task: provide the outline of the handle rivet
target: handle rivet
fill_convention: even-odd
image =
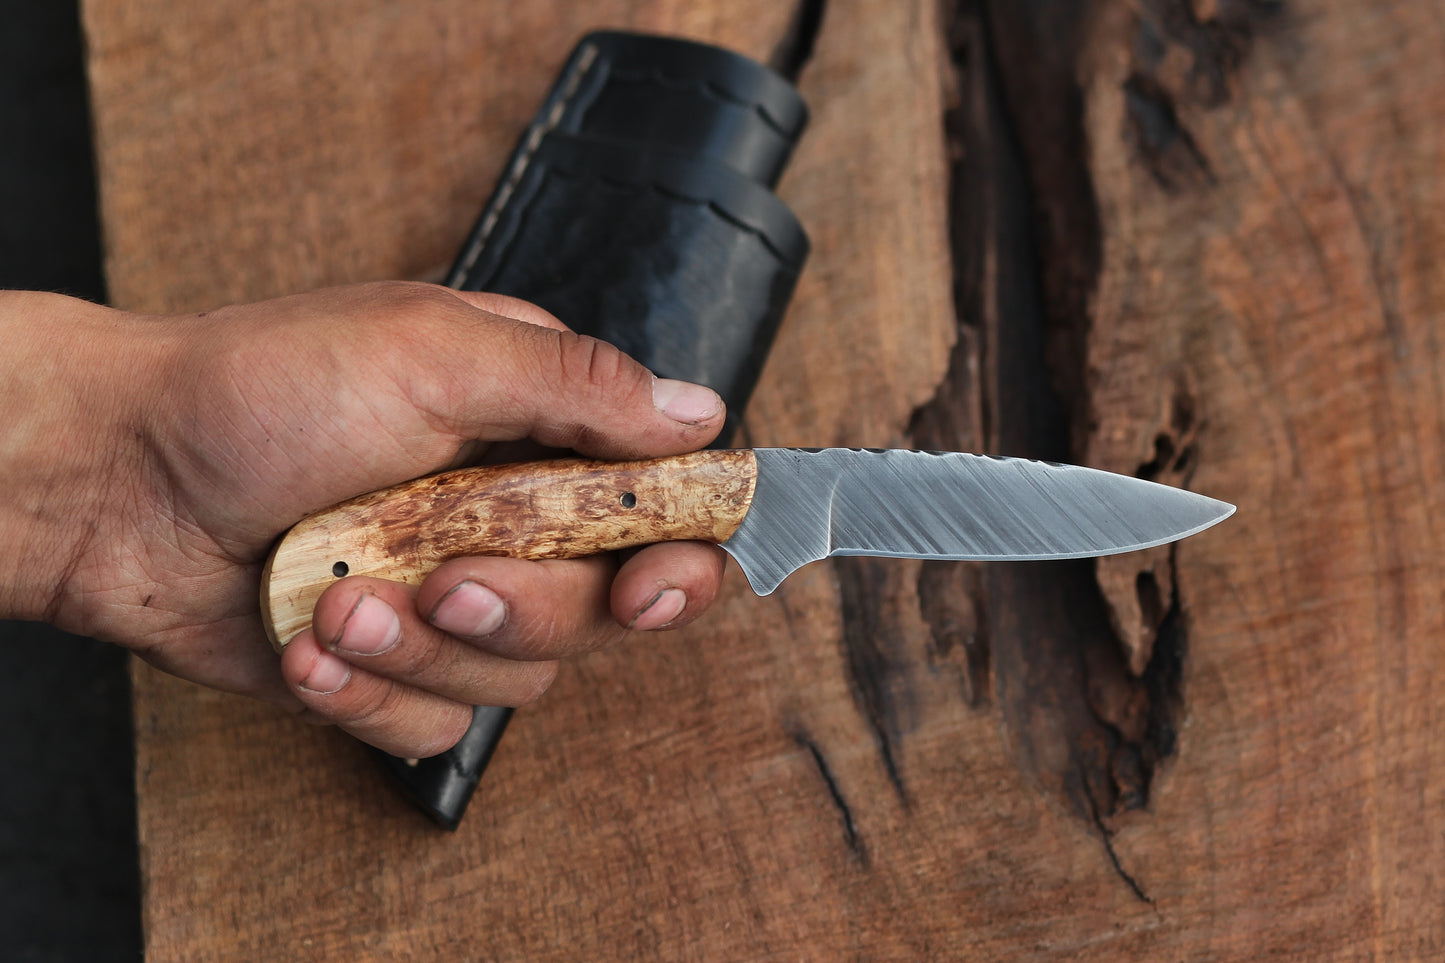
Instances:
[[[629,491],[622,494],[620,501],[624,508],[630,509],[636,506],[638,500],[634,492]]]
[[[348,575],[349,571],[349,565],[344,561],[337,561],[332,568],[332,574],[337,578],[342,578]]]

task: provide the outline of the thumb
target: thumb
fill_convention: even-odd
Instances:
[[[450,352],[448,366],[455,369],[447,383],[460,389],[446,393],[443,410],[435,411],[459,435],[490,440],[529,438],[548,447],[571,449],[586,456],[614,459],[646,458],[695,450],[711,442],[724,425],[723,400],[709,387],[657,377],[614,345],[558,327],[541,326],[531,317],[519,322],[481,309],[487,341],[464,352]]]

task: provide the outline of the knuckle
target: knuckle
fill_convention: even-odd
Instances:
[[[497,646],[504,657],[521,662],[541,662],[556,658],[559,652],[570,648],[569,639],[573,633],[569,631],[560,612],[550,609],[527,620],[504,646]]]
[[[390,667],[391,672],[409,681],[422,682],[437,678],[444,678],[453,659],[448,658],[448,648],[441,639],[430,633],[404,633],[392,655],[395,660]]]
[[[456,745],[466,733],[471,721],[471,714],[463,711],[448,712],[445,718],[427,730],[425,734],[413,744],[411,751],[417,759],[441,754]]]
[[[604,392],[610,395],[637,392],[650,384],[651,374],[640,364],[614,345],[591,337],[570,332],[559,332],[557,340],[560,373],[567,382],[584,385],[595,392]]]
[[[419,282],[399,280],[379,280],[366,283],[360,287],[362,292],[374,305],[395,310],[410,310],[420,304],[439,303],[452,298],[445,290],[432,285]]]
[[[326,714],[337,723],[345,727],[358,727],[370,730],[385,727],[396,715],[402,700],[402,692],[398,685],[386,680],[378,680],[377,684],[362,686],[349,686],[348,699],[335,701]]]
[[[523,662],[541,663],[597,650],[619,640],[624,633],[623,628],[608,620],[606,625],[562,626],[553,620],[546,629],[519,639],[509,647],[506,656]]]
[[[362,297],[372,324],[371,329],[376,336],[423,346],[440,339],[453,327],[454,323],[463,312],[464,304],[444,288],[418,282],[398,281],[376,281],[364,285]],[[353,319],[353,327],[360,319]]]
[[[636,433],[648,420],[638,416],[651,409],[651,372],[614,345],[568,331],[546,331],[545,347],[541,347],[527,390],[535,437],[549,446],[587,451],[606,449],[619,457],[631,453],[617,448],[626,436]]]
[[[563,377],[570,381],[581,382],[596,387],[608,387],[615,381],[623,365],[624,356],[615,347],[588,336],[564,332],[558,334],[559,366]]]
[[[532,664],[519,681],[514,698],[515,707],[525,706],[536,702],[547,692],[558,674],[558,662],[552,661]]]

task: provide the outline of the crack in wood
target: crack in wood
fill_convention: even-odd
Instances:
[[[1188,54],[1189,63],[1180,85],[1190,98],[1206,107],[1217,107],[1226,102],[1231,95],[1231,82],[1247,58],[1257,33],[1264,25],[1279,18],[1286,6],[1282,0],[1139,0],[1132,6],[1139,18],[1139,35],[1133,48],[1145,73],[1152,75],[1168,63],[1170,45],[1176,45]]]
[[[948,40],[956,81],[944,120],[950,148],[950,229],[958,339],[935,397],[915,411],[908,427],[911,444],[925,448],[982,450],[1078,462],[1096,425],[1087,364],[1094,294],[1103,263],[1103,227],[1092,180],[1084,124],[1085,98],[1077,67],[1090,10],[1054,0],[1023,4],[963,0],[953,5]],[[882,767],[903,805],[910,803],[900,753],[918,707],[911,671],[919,655],[908,643],[915,615],[929,628],[928,665],[956,672],[963,702],[978,706],[988,699],[990,677],[1017,764],[1045,794],[1058,800],[1102,841],[1110,867],[1139,900],[1153,902],[1113,848],[1114,823],[1122,813],[1147,809],[1154,776],[1177,749],[1187,631],[1171,548],[1129,578],[1147,641],[1131,658],[1093,561],[987,565],[937,563],[920,566],[915,586],[901,585],[898,566],[866,558],[836,559],[847,678],[856,708],[872,734]],[[1184,190],[1213,183],[1208,161],[1178,117],[1174,93],[1147,64],[1167,62],[1180,30],[1169,2],[1157,0],[1144,24],[1126,92],[1134,139],[1149,175]],[[1197,465],[1198,405],[1186,378],[1173,377],[1148,459],[1137,466],[1139,476],[1179,484]],[[794,740],[809,751],[841,816],[850,851],[867,860],[853,814],[821,749],[806,733],[793,732]],[[1215,61],[1233,70],[1232,47],[1215,45]],[[896,605],[916,597],[918,613],[902,613]]]
[[[959,341],[936,396],[913,414],[909,435],[919,447],[964,447],[1059,460],[1078,460],[1095,425],[1087,364],[1093,294],[1102,267],[1103,231],[1088,158],[1078,57],[1090,9],[1051,0],[1020,4],[964,0],[952,6],[948,41],[957,84],[946,120],[952,166],[950,207]],[[978,650],[967,662],[971,680],[991,674],[1016,761],[1045,793],[1057,798],[1102,840],[1112,870],[1142,902],[1153,902],[1113,849],[1113,821],[1123,812],[1148,808],[1153,776],[1176,750],[1188,637],[1171,548],[1164,562],[1133,575],[1133,590],[1152,642],[1133,669],[1092,561],[973,567],[975,590],[930,568],[918,583],[920,604],[936,652],[948,653],[965,637]],[[1136,139],[1157,156],[1150,174],[1186,189],[1213,182],[1207,159],[1177,117],[1171,93],[1143,66],[1130,77]],[[1148,460],[1138,466],[1140,476],[1179,483],[1197,464],[1198,406],[1186,381],[1176,377]],[[1134,57],[1139,63],[1162,62],[1181,31],[1173,4],[1156,0]],[[1195,69],[1206,70],[1207,90],[1239,65],[1234,51],[1211,26],[1195,44]],[[886,745],[888,688],[875,682],[861,698]],[[862,637],[850,641],[855,680],[871,671]],[[1229,38],[1239,36],[1234,4],[1228,7]],[[855,597],[852,605],[866,614],[867,601]]]
[[[1113,842],[1113,832],[1104,823],[1096,812],[1093,821],[1107,858],[1116,874],[1126,885],[1137,899],[1151,906],[1156,906],[1155,902],[1146,892],[1138,880],[1124,868]]]
[[[1158,621],[1158,627],[1150,659],[1140,677],[1147,693],[1149,718],[1146,730],[1150,754],[1146,758],[1149,768],[1148,777],[1151,781],[1154,770],[1177,751],[1177,735],[1184,711],[1183,678],[1189,640],[1177,580],[1176,549],[1170,548],[1170,576],[1167,606]]]
[[[982,706],[989,698],[990,662],[986,620],[979,617],[983,604],[977,565],[953,562],[924,562],[918,580],[919,611],[929,629],[929,666],[935,670],[950,669],[956,674],[962,699],[971,708]]]
[[[1164,190],[1175,192],[1216,186],[1217,180],[1209,160],[1178,113],[1180,104],[1198,105],[1206,109],[1219,107],[1230,100],[1232,81],[1246,60],[1258,31],[1278,20],[1285,8],[1282,0],[1141,0],[1133,6],[1132,69],[1123,84],[1126,116],[1125,138],[1135,149],[1136,158]]]
[[[907,804],[908,795],[896,752],[908,727],[913,697],[904,671],[910,660],[904,648],[906,636],[890,603],[899,594],[889,589],[896,584],[896,566],[891,561],[865,557],[846,557],[833,560],[839,587],[843,631],[842,640],[849,683],[854,702],[870,730],[889,781],[902,803]]]
[[[1197,448],[1196,441],[1198,430],[1197,402],[1189,388],[1181,382],[1176,382],[1167,411],[1156,432],[1153,441],[1153,458],[1136,466],[1135,475],[1143,479],[1181,485],[1187,484],[1197,463]]]
[[[1217,180],[1208,160],[1189,131],[1179,120],[1172,97],[1151,75],[1135,72],[1123,82],[1127,122],[1126,137],[1133,146],[1143,165],[1162,188],[1170,192],[1215,185]]]
[[[825,786],[833,805],[840,815],[846,845],[851,854],[866,868],[869,862],[867,848],[860,834],[851,808],[821,748],[808,732],[800,727],[793,727],[790,734],[794,742],[808,752]]]

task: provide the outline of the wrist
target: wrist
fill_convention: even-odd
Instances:
[[[0,617],[42,619],[84,632],[84,618],[67,610],[67,599],[75,595],[71,583],[85,573],[87,556],[114,524],[115,500],[125,490],[126,464],[142,458],[138,432],[138,383],[151,375],[141,355],[144,339],[134,342],[126,336],[126,314],[61,295],[27,292],[0,292],[0,343],[6,345],[0,365],[0,449],[0,538],[7,549],[0,557]]]

